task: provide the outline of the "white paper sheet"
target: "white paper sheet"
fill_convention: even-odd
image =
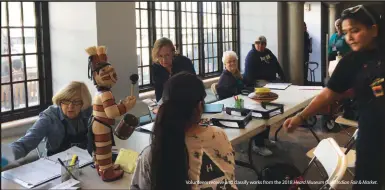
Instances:
[[[284,90],[290,86],[292,84],[290,83],[269,83],[264,86],[266,88],[280,90]]]
[[[61,165],[45,158],[41,158],[38,160],[30,163],[2,172],[2,177],[13,181],[21,185],[26,188],[32,188],[38,185],[55,178],[59,177],[61,174]]]
[[[82,149],[76,146],[74,146],[65,151],[58,153],[49,157],[50,160],[57,162],[58,158],[59,158],[64,161],[64,160],[68,160],[73,158],[72,157],[75,153],[78,157],[79,163],[79,167],[82,167],[93,162],[93,159],[87,150]]]
[[[138,127],[139,128],[146,131],[151,132],[152,132],[152,130],[154,123],[151,123]]]
[[[302,90],[321,90],[325,87],[319,86],[299,86],[299,89]]]

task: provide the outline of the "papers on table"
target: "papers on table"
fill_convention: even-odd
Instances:
[[[142,126],[139,126],[138,129],[144,131],[144,132],[148,132],[152,133],[152,129],[154,124],[153,122]]]
[[[264,86],[266,88],[278,90],[284,90],[288,88],[291,84],[292,83],[269,83]]]
[[[7,178],[5,179],[11,180],[21,185],[26,188],[32,188],[55,178],[60,177],[61,173],[61,165],[45,158],[41,158],[38,160],[30,163],[2,172],[2,177]]]
[[[299,86],[299,89],[302,90],[321,90],[325,87],[319,86]]]
[[[275,107],[267,105],[265,110],[265,108],[264,108],[259,104],[248,104],[244,106],[244,108],[252,110],[263,111],[268,111],[275,108]],[[257,112],[252,112],[252,117],[262,118],[262,114]],[[274,111],[269,114],[271,118],[272,117],[276,115],[280,114],[282,113],[278,110],[276,111]]]
[[[227,126],[225,127],[234,128],[238,128],[239,130],[239,126],[237,122],[238,121],[244,120],[246,118],[243,116],[241,116],[239,112],[232,112],[231,115],[227,114],[224,111],[223,113],[215,114],[215,115],[211,117],[217,119],[221,119],[234,120],[232,121],[219,121],[220,124]]]
[[[79,157],[79,166],[81,167],[93,162],[92,158],[87,151],[75,146],[67,150],[51,156],[46,158],[41,158],[36,161],[2,172],[2,177],[13,181],[21,185],[26,188],[32,188],[51,180],[61,176],[61,166],[57,159],[58,158],[65,160],[71,159],[72,155],[75,154]]]
[[[58,159],[59,158],[63,160],[66,160],[71,159],[74,154],[75,154],[78,156],[79,162],[79,167],[83,167],[93,162],[93,158],[92,157],[88,152],[89,151],[80,148],[76,146],[74,146],[65,151],[58,153],[49,157],[50,160],[57,161]]]

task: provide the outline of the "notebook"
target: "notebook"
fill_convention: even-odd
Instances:
[[[121,148],[117,157],[115,164],[119,164],[122,169],[126,172],[129,173],[133,173],[136,167],[136,162],[138,158],[139,154],[139,153],[129,149],[125,149]]]
[[[67,150],[51,156],[46,158],[41,158],[35,161],[12,169],[5,171],[1,173],[4,178],[11,180],[21,185],[26,188],[32,188],[47,182],[51,180],[61,176],[61,166],[57,159],[58,158],[63,160],[67,160],[71,159],[73,154],[77,155],[79,159],[79,166],[82,167],[87,165],[93,162],[92,158],[87,151],[75,146]]]

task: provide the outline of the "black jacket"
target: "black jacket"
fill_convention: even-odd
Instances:
[[[156,100],[158,101],[162,98],[163,90],[164,83],[172,76],[182,71],[186,71],[192,73],[192,74],[196,74],[195,70],[193,66],[192,61],[188,58],[182,55],[178,55],[174,57],[173,61],[173,65],[172,69],[171,74],[162,66],[158,63],[153,63],[153,78],[155,89]]]
[[[240,83],[233,75],[233,74],[225,69],[221,75],[216,89],[219,97],[219,99],[223,99],[236,95],[240,94],[242,89],[243,89],[243,82]]]
[[[244,81],[247,86],[252,86],[255,84],[256,80],[262,80],[273,81],[277,79],[276,75],[278,72],[279,78],[280,76],[281,81],[285,81],[285,77],[282,69],[280,66],[276,56],[268,49],[266,47],[264,52],[260,52],[256,50],[254,44],[252,44],[252,48],[247,55],[245,62],[245,71],[243,75]]]

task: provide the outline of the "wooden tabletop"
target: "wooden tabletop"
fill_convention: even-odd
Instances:
[[[321,90],[301,90],[299,86],[292,85],[285,90],[271,90],[279,95],[279,98],[272,102],[277,103],[284,104],[284,113],[267,120],[259,119],[254,119],[247,125],[245,129],[224,129],[229,139],[233,145],[240,143],[254,136],[264,130],[267,125],[272,125],[283,120],[290,115],[304,108]],[[80,181],[82,189],[128,189],[131,183],[131,174],[125,173],[123,179],[112,182],[103,182],[97,174],[95,170],[89,166],[81,169]],[[123,141],[116,138],[116,148],[128,148],[140,153],[150,142],[150,136],[148,133],[136,132],[127,140]],[[2,177],[1,185],[2,189],[24,189],[22,186],[10,180],[8,180]],[[47,189],[60,183],[60,178],[54,180],[37,187],[35,189]],[[226,108],[234,106],[234,99],[232,97],[214,103],[224,104]],[[239,95],[245,100],[245,105],[250,104],[259,104],[246,96]]]

